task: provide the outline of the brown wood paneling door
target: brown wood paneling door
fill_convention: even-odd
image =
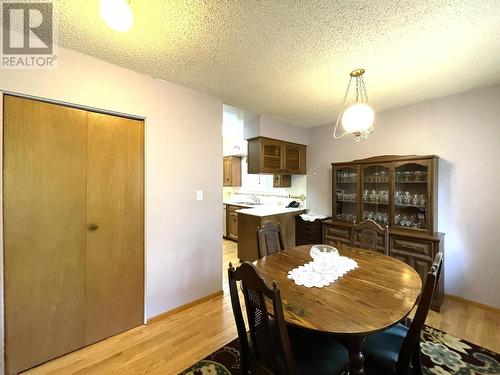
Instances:
[[[232,161],[230,157],[224,157],[223,160],[223,186],[232,186],[232,172],[231,174],[232,168]]]
[[[87,287],[86,310],[86,345],[139,325],[143,323],[144,290],[143,213],[143,141],[144,125],[142,121],[95,113],[88,113],[87,181],[87,226],[86,258],[87,270],[86,281]]]
[[[229,212],[229,237],[234,240],[238,241],[238,214],[234,212]]]
[[[86,111],[5,95],[4,100],[4,158],[3,162],[4,242],[4,271],[6,370],[7,374],[16,373],[83,346],[85,339],[85,281],[86,169]]]
[[[225,156],[223,159],[223,186],[231,186],[235,187],[237,186],[241,186],[241,157],[237,156]]]

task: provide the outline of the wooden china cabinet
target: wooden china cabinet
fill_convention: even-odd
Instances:
[[[332,219],[323,221],[323,244],[350,244],[353,225],[369,218],[374,220],[383,226],[389,226],[389,255],[401,260],[415,268],[425,282],[426,273],[430,270],[435,254],[439,251],[444,252],[444,234],[437,232],[438,182],[438,157],[434,155],[424,156],[395,156],[389,155],[357,160],[350,162],[332,163],[333,172],[332,193]],[[444,268],[432,304],[432,309],[440,311],[444,296]],[[380,248],[383,248],[384,237],[380,236],[379,240]]]

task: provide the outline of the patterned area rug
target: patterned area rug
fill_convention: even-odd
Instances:
[[[500,375],[500,355],[431,327],[425,326],[422,332],[421,347],[423,371],[423,375],[474,375],[493,374]],[[240,375],[240,360],[239,343],[236,339],[184,371],[179,375]]]

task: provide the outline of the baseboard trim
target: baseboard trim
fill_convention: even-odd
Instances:
[[[446,298],[460,302],[470,304],[479,308],[480,308],[498,313],[500,313],[500,308],[498,308],[485,304],[471,300],[461,297],[453,295],[446,294]]]
[[[162,320],[174,314],[184,310],[201,303],[222,295],[223,295],[223,289],[216,292],[195,300],[168,311],[165,312],[148,319],[147,320],[146,324],[154,323]]]

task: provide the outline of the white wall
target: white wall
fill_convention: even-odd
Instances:
[[[277,119],[267,114],[257,114],[246,111],[244,115],[244,138],[249,139],[254,137],[261,136],[277,139],[294,143],[303,144],[307,145],[309,142],[309,134],[308,129],[290,123],[282,120]]]
[[[309,142],[309,138],[308,129],[297,126],[292,124],[272,117],[266,114],[260,114],[260,135],[271,138],[307,145]]]
[[[500,91],[500,85],[424,102],[376,114],[375,132],[365,141],[356,142],[350,137],[335,141],[332,136],[333,129],[330,125],[313,128],[309,132],[307,193],[309,207],[315,207],[322,212],[331,213],[331,163],[385,154],[435,154],[440,156],[439,171],[439,231],[445,232],[445,283],[446,293],[460,296],[494,306],[500,307]]]
[[[222,199],[220,192],[222,177],[222,101],[183,87],[142,75],[70,50],[59,48],[59,68],[54,70],[20,70],[0,71],[0,89],[61,101],[145,117],[146,183],[145,228],[146,252],[146,319],[222,289],[221,273],[222,257],[221,231]],[[196,190],[204,190],[204,201],[196,201]]]
[[[243,117],[244,123],[244,130],[243,135],[244,139],[248,139],[256,137],[260,135],[260,114],[248,111],[245,110],[244,113]]]

